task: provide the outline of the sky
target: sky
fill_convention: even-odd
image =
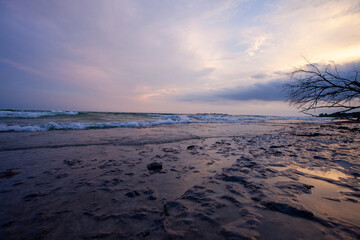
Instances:
[[[56,1],[34,0],[1,0],[0,5],[0,109],[72,110],[95,111],[199,113],[218,113],[274,115],[298,115],[299,109],[290,108],[280,87],[289,80],[287,73],[295,67],[305,64],[304,56],[311,62],[322,63],[333,61],[338,64],[358,62],[360,57],[360,2],[356,0],[273,0],[269,1],[251,0],[121,0],[114,1],[80,0],[60,0]]]

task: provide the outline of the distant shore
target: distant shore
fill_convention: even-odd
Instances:
[[[225,123],[164,125],[155,127],[99,129],[80,131],[65,130],[41,132],[4,132],[0,134],[0,239],[257,239],[358,239],[360,235],[360,124],[348,122],[338,123],[279,123]]]

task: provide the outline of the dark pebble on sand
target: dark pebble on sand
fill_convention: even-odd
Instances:
[[[149,170],[153,170],[154,171],[163,169],[162,168],[162,163],[160,162],[153,162],[149,164],[148,163],[147,167]]]
[[[140,193],[139,192],[135,190],[136,191],[131,191],[126,193],[125,195],[129,197],[133,198],[140,195]]]
[[[196,147],[193,145],[191,145],[187,147],[187,150],[195,150]]]
[[[72,166],[76,164],[80,164],[81,162],[81,160],[64,160],[63,163],[69,166]]]
[[[156,200],[158,198],[156,196],[152,195],[151,194],[148,198],[148,200]]]

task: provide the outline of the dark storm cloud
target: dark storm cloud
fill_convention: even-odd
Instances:
[[[210,101],[208,102],[215,101],[217,102],[226,100],[241,101],[257,100],[266,101],[284,101],[286,98],[286,94],[282,91],[285,80],[278,80],[265,83],[258,83],[245,87],[240,86],[233,88],[226,88],[215,91],[203,92],[195,94],[189,94],[185,96],[179,97],[183,101]]]

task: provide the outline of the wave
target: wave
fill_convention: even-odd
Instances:
[[[50,122],[46,124],[38,125],[34,125],[24,126],[14,125],[0,124],[0,132],[9,132],[13,131],[18,132],[33,132],[40,131],[63,130],[78,130],[93,129],[116,128],[126,128],[147,127],[160,125],[171,124],[199,123],[218,123],[249,122],[249,120],[215,119],[201,120],[190,120],[187,116],[179,115],[178,119],[175,120],[170,118],[166,119],[160,119],[155,121],[133,122],[111,122],[89,123],[82,123],[78,122],[68,123],[60,123]],[[255,122],[254,120],[251,122]]]
[[[220,123],[223,122],[233,123],[244,122],[257,122],[283,120],[289,120],[312,121],[318,121],[320,117],[306,116],[290,116],[286,117],[274,116],[252,115],[238,115],[220,114],[212,113],[210,114],[147,114],[148,116],[165,118],[178,119],[187,118],[192,119],[196,122]],[[329,118],[321,118],[324,119],[331,119]]]
[[[78,115],[79,113],[80,112],[72,111],[10,111],[6,110],[4,111],[0,111],[0,118],[37,118],[49,116],[69,115]]]
[[[185,123],[189,123],[189,121],[185,119],[179,121],[175,121],[171,119],[165,120],[159,120],[151,122],[129,122],[125,123],[121,122],[112,122],[106,123],[102,122],[98,123],[82,123],[78,122],[70,123],[60,123],[50,122],[46,124],[40,125],[36,125],[24,126],[14,125],[0,124],[0,132],[9,132],[13,131],[18,132],[33,132],[40,131],[63,130],[78,130],[93,129],[116,128],[126,128],[147,127],[165,124]]]
[[[127,128],[148,127],[160,125],[171,124],[201,123],[259,123],[268,121],[289,120],[315,121],[319,121],[319,118],[311,117],[266,117],[262,116],[256,117],[243,117],[227,115],[225,117],[210,115],[173,115],[172,118],[162,119],[154,121],[128,122],[109,122],[87,123],[80,122],[64,123],[59,123],[51,122],[44,124],[32,125],[24,126],[14,125],[0,124],[0,132],[36,132],[41,131],[64,130],[79,130],[94,129],[117,128]],[[324,121],[325,119],[323,118],[320,120]],[[330,119],[326,119],[327,120],[332,120]]]

